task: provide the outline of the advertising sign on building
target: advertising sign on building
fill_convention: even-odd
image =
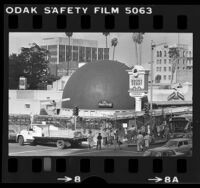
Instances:
[[[98,104],[99,108],[113,108],[113,103],[109,102],[105,100],[101,100],[101,102],[100,100]]]
[[[134,68],[132,70],[128,71],[129,75],[129,92],[132,96],[136,95],[137,96],[148,92],[148,71],[144,70],[145,69],[141,66],[137,65],[138,66],[134,66]]]

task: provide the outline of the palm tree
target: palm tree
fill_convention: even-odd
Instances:
[[[169,48],[169,57],[170,57],[172,61],[171,60],[172,66],[172,70],[171,81],[171,85],[172,83],[174,78],[174,74],[176,70],[177,61],[179,60],[179,51],[178,47],[173,47]]]
[[[108,32],[103,32],[103,36],[104,34],[106,38],[106,48],[108,48],[107,42],[107,38],[110,33]]]
[[[69,52],[68,57],[67,70],[67,75],[69,75],[69,65],[71,56],[70,43],[70,37],[72,37],[73,33],[71,32],[65,32],[65,33],[69,40]]]
[[[115,51],[115,47],[116,47],[118,43],[118,40],[115,36],[111,41],[111,46],[113,46],[113,61],[114,59]]]
[[[136,62],[136,64],[141,65],[142,61],[142,44],[144,37],[143,38],[144,33],[133,33],[132,37],[133,39],[133,41],[135,45]],[[139,59],[138,56],[138,52],[139,50]],[[138,50],[138,45],[139,45],[139,49]]]

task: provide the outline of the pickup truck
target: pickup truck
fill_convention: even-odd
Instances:
[[[20,145],[24,145],[26,143],[32,144],[33,145],[49,143],[54,143],[59,149],[63,149],[67,147],[80,145],[83,141],[87,141],[87,137],[83,136],[81,132],[76,130],[67,129],[61,128],[59,128],[53,125],[35,124],[31,124],[31,125],[27,130],[25,129],[20,131],[17,135],[17,141]]]

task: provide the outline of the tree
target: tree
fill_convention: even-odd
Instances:
[[[46,49],[40,48],[37,44],[33,43],[30,48],[21,47],[21,53],[17,55],[15,54],[10,55],[9,60],[9,88],[12,89],[17,89],[18,87],[19,77],[21,76],[25,76],[23,77],[27,78],[28,89],[46,89],[47,84],[51,84],[53,79],[54,81],[59,78],[57,77],[52,79],[52,75],[51,75],[48,67],[49,61],[46,59],[48,52]]]
[[[67,70],[67,75],[69,75],[69,65],[71,56],[70,43],[70,37],[72,37],[73,33],[71,32],[65,32],[65,33],[69,40],[69,49],[68,53],[69,51],[68,57]]]
[[[172,66],[172,70],[171,81],[171,85],[172,83],[174,78],[174,74],[176,70],[177,60],[178,62],[179,56],[179,49],[176,47],[172,47],[168,49],[170,50],[169,51],[168,54],[169,52],[169,57],[170,57],[172,61],[171,60]]]
[[[106,48],[108,48],[107,42],[107,38],[110,33],[108,32],[103,32],[103,34],[106,38]]]
[[[24,76],[23,72],[22,72],[24,65],[22,61],[20,61],[17,55],[18,54],[11,54],[9,57],[9,89],[17,89],[19,84],[19,78],[20,76]]]
[[[144,38],[143,34],[144,36],[144,33],[133,33],[132,37],[133,39],[133,41],[135,45],[135,49],[136,59],[137,63],[135,64],[139,65],[140,64],[141,66],[142,60],[142,43]],[[139,52],[139,59],[138,56],[138,50]],[[139,51],[138,49],[139,46]]]
[[[118,43],[118,40],[115,36],[111,41],[111,46],[113,46],[113,61],[114,59],[115,51],[115,47],[116,47]]]

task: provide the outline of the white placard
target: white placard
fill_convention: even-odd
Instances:
[[[123,128],[127,128],[127,123],[123,123],[122,126],[123,124]]]

